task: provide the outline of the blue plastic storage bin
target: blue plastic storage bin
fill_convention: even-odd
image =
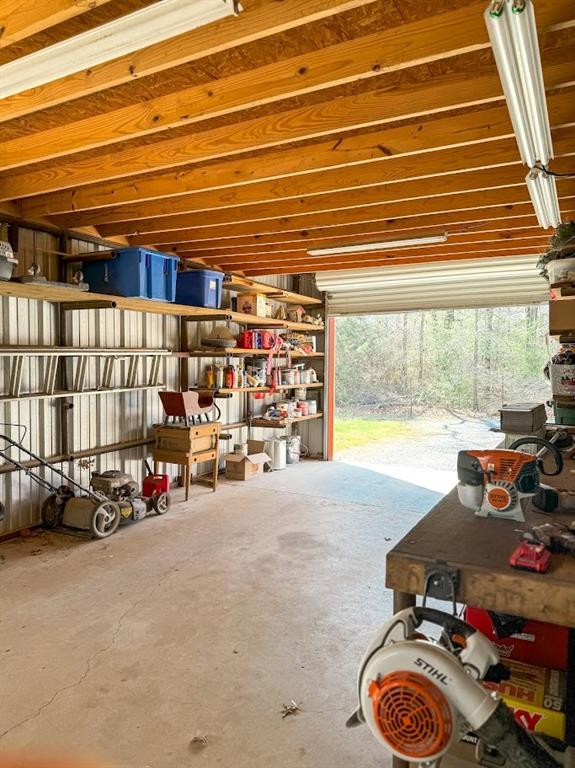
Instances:
[[[176,303],[217,309],[221,307],[222,299],[222,289],[224,274],[213,270],[198,269],[178,273],[176,289]]]
[[[103,261],[85,261],[83,268],[83,274],[93,292],[129,297],[146,298],[171,302],[175,301],[177,265],[179,261],[177,257],[146,249],[134,247],[119,249]]]

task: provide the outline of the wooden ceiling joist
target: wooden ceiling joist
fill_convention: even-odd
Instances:
[[[192,254],[196,251],[211,249],[214,253],[227,253],[231,255],[244,252],[252,252],[257,248],[265,248],[288,245],[297,247],[316,243],[318,247],[345,242],[355,242],[360,238],[376,240],[391,233],[400,233],[444,231],[451,233],[504,231],[508,229],[537,227],[537,221],[530,202],[516,207],[505,216],[494,217],[493,212],[500,213],[496,209],[492,208],[476,212],[476,218],[472,219],[470,214],[463,211],[457,213],[433,215],[423,218],[413,217],[391,221],[386,220],[367,222],[361,224],[314,228],[309,230],[299,230],[262,236],[234,237],[226,239],[203,239],[167,244],[165,249]]]
[[[270,148],[295,141],[301,141],[400,120],[415,119],[422,116],[494,102],[502,101],[500,82],[496,74],[474,77],[472,72],[463,70],[434,81],[432,89],[428,83],[401,85],[395,89],[371,91],[221,127],[207,131],[101,154],[95,157],[72,159],[49,167],[8,176],[0,180],[0,200],[26,197],[35,194],[132,176],[187,164]],[[566,56],[572,56],[572,46],[550,49],[548,57],[561,59],[559,63],[550,64],[544,71],[548,90],[575,85],[575,73],[572,61],[561,61]]]
[[[167,70],[215,54],[302,26],[345,11],[370,4],[376,0],[284,0],[280,3],[275,0],[247,0],[244,4],[246,11],[237,18],[228,18],[122,57],[14,96],[0,102],[0,122],[12,119],[108,89],[149,75]],[[44,14],[43,8],[49,0],[43,0],[35,5],[25,3],[20,0],[5,0],[11,4],[36,9],[36,15]],[[53,0],[55,4],[79,5],[79,0]],[[108,0],[86,0],[85,5],[95,5]]]
[[[227,265],[234,263],[243,264],[259,260],[281,261],[285,253],[293,255],[300,254],[302,258],[307,258],[308,250],[318,248],[328,248],[370,242],[379,242],[379,237],[367,237],[353,238],[351,243],[345,240],[339,240],[332,242],[313,241],[308,244],[303,243],[293,244],[283,244],[272,246],[265,246],[260,249],[233,251],[205,249],[197,249],[186,252],[182,248],[177,248],[177,253],[188,258],[200,258],[206,262],[221,262]],[[449,245],[463,245],[475,243],[509,243],[515,239],[519,239],[523,241],[534,240],[540,241],[542,237],[541,230],[536,221],[532,227],[514,229],[510,228],[487,232],[483,230],[476,232],[450,233],[448,239]],[[436,230],[428,234],[442,234],[446,230]],[[417,246],[426,249],[434,246],[428,245]],[[425,233],[417,236],[425,237]]]
[[[110,1],[111,0],[42,0],[36,3],[23,0],[0,0],[0,48],[4,48],[76,16],[91,10]]]
[[[300,213],[315,213],[377,204],[409,201],[409,208],[413,208],[415,200],[422,199],[428,203],[437,197],[454,195],[463,192],[474,192],[501,187],[525,186],[525,172],[520,163],[507,166],[441,175],[420,179],[341,190],[308,196],[283,199],[230,208],[223,206],[205,210],[143,219],[127,222],[100,224],[97,229],[105,236],[120,234],[125,235],[152,234],[144,238],[148,243],[157,240],[155,233],[188,229],[196,224],[205,225],[207,218],[213,224],[222,224],[292,215]],[[567,142],[562,151],[567,151],[572,155],[575,151],[574,142]],[[557,168],[568,168],[559,161]],[[169,234],[167,240],[173,239]]]
[[[241,273],[247,277],[263,277],[271,275],[298,274],[312,273],[324,271],[341,271],[351,269],[364,269],[398,265],[417,264],[427,264],[437,262],[469,260],[491,258],[500,258],[504,256],[517,256],[528,255],[537,256],[538,251],[530,252],[520,248],[518,253],[508,248],[504,253],[497,251],[488,252],[479,254],[474,251],[467,253],[457,253],[449,255],[445,254],[432,257],[419,255],[415,256],[402,256],[398,255],[369,259],[359,263],[355,262],[351,264],[330,262],[329,264],[314,263],[305,265],[305,267],[297,268],[286,266],[269,268],[264,266],[253,269],[247,269]]]
[[[323,228],[336,228],[339,234],[351,226],[355,228],[354,234],[361,235],[375,224],[385,231],[393,232],[409,227],[416,229],[436,225],[444,226],[448,222],[467,222],[503,219],[534,212],[526,187],[518,186],[491,189],[488,196],[478,192],[461,193],[448,199],[434,198],[428,201],[417,200],[394,204],[377,204],[356,208],[343,209],[308,215],[298,215],[220,225],[208,225],[175,231],[158,232],[153,235],[133,236],[129,241],[138,245],[138,238],[153,239],[154,245],[170,250],[178,247],[182,244],[209,241],[224,243],[235,237],[250,238],[250,242],[258,242],[260,238],[290,237],[295,234],[305,239],[312,233]],[[560,198],[564,200],[568,196],[563,185],[559,189]]]
[[[366,163],[346,169],[344,174],[339,167],[279,180],[265,181],[239,187],[204,192],[91,212],[88,219],[96,226],[125,222],[122,235],[147,226],[142,219],[226,208],[233,215],[233,208],[262,203],[272,203],[363,188],[378,187],[428,179],[427,189],[443,176],[488,168],[517,167],[515,138],[509,138],[487,145],[480,144],[467,147],[464,152],[458,147],[415,156],[390,157],[381,162]],[[556,157],[562,157],[575,152],[575,125],[553,131]],[[88,217],[86,213],[53,216],[54,221],[68,228],[85,224]],[[511,179],[516,175],[511,170]]]
[[[0,205],[26,220],[176,252],[182,258],[252,276],[374,267],[386,265],[541,253],[550,235],[537,224],[485,28],[483,0],[293,0],[244,0],[245,12],[130,55],[0,101],[0,120],[6,136],[0,145]],[[536,13],[554,148],[553,172],[572,174],[575,152],[575,10],[572,0],[538,0]],[[15,0],[0,0],[0,12],[11,24],[0,38],[0,64],[77,33],[79,29],[122,12],[117,0],[91,15],[80,12],[108,0],[46,0],[42,12],[23,6],[17,20]],[[414,236],[446,233],[446,243],[363,252],[310,256],[309,251]],[[575,179],[556,179],[563,218],[575,216]],[[25,40],[10,47],[8,34]],[[150,0],[128,0],[135,7]]]
[[[482,2],[476,5],[382,32],[357,38],[297,57],[285,60],[161,97],[90,117],[49,130],[31,134],[5,143],[2,152],[3,168],[17,167],[158,132],[284,99],[407,68],[439,59],[483,49],[489,45],[481,13]],[[547,28],[547,17],[554,22],[562,17],[554,6],[567,4],[570,0],[547,0],[544,24]]]
[[[512,128],[506,107],[501,106],[450,117],[440,117],[410,125],[377,130],[310,145],[303,150],[299,147],[266,153],[264,163],[261,156],[244,158],[157,175],[143,177],[125,182],[111,182],[27,198],[21,201],[22,215],[31,217],[55,215],[89,210],[92,221],[96,222],[94,209],[107,208],[111,213],[115,206],[148,202],[162,198],[167,199],[196,192],[223,189],[331,169],[345,169],[372,162],[381,162],[404,155],[417,155],[453,147],[467,147],[476,143],[498,141],[512,136]],[[575,91],[571,100],[564,91],[550,95],[548,105],[554,128],[575,124]]]

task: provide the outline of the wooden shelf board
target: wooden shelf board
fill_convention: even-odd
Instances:
[[[164,389],[166,384],[157,384],[155,385],[138,385],[134,387],[126,387],[90,389],[79,391],[56,390],[52,393],[27,393],[15,396],[13,395],[4,395],[0,396],[0,403],[15,402],[20,402],[28,400],[37,400],[67,398],[78,397],[82,396],[112,394]]]
[[[101,304],[105,307],[165,315],[186,317],[191,319],[198,318],[214,320],[229,318],[236,323],[258,327],[271,327],[305,331],[309,333],[322,333],[324,329],[314,325],[277,320],[255,316],[223,309],[211,309],[138,298],[126,298],[118,296],[79,291],[73,288],[29,283],[25,284],[8,281],[0,281],[0,296],[47,301],[52,303],[69,304],[75,309],[90,308],[90,305]]]
[[[223,288],[240,293],[252,292],[262,294],[275,301],[292,304],[300,305],[323,305],[323,299],[308,296],[294,292],[285,290],[240,276],[231,274],[228,279],[224,279]]]
[[[280,419],[276,420],[261,418],[252,419],[251,426],[257,428],[284,428],[290,424],[292,424],[310,420],[318,419],[323,417],[323,413],[319,413],[290,419]]]
[[[268,356],[271,350],[233,348],[221,348],[193,350],[188,353],[184,352],[174,354],[177,356],[185,357],[185,356],[202,358],[202,357],[255,356]],[[314,352],[310,353],[296,352],[288,353],[282,350],[277,356],[281,358],[289,355],[293,358],[324,358],[324,352]]]
[[[314,383],[308,384],[282,385],[273,388],[268,386],[246,387],[224,388],[214,389],[200,388],[204,391],[212,392],[216,394],[251,393],[270,393],[281,392],[301,388],[309,389],[310,388],[322,388],[324,383],[318,382]]]

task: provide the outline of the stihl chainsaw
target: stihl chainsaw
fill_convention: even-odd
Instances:
[[[501,765],[507,768],[561,768],[560,757],[520,727],[503,701],[480,684],[482,680],[500,681],[508,676],[492,643],[478,631],[458,618],[434,609],[415,607],[399,612],[379,630],[368,647],[360,666],[358,681],[359,706],[346,724],[351,727],[366,723],[376,739],[395,756],[425,768],[438,768],[443,758],[460,735],[471,730],[479,737],[481,746],[490,756],[497,755],[502,762],[481,764]],[[424,621],[440,626],[442,630],[440,641],[430,640],[417,631]]]

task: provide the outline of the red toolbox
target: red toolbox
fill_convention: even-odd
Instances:
[[[503,617],[503,626],[508,618],[507,631],[502,631],[501,626],[497,629],[498,617],[485,610],[471,607],[465,607],[465,621],[479,630],[497,647],[503,663],[507,658],[533,665],[543,667],[562,670],[568,670],[568,656],[569,634],[568,628],[548,623]]]

